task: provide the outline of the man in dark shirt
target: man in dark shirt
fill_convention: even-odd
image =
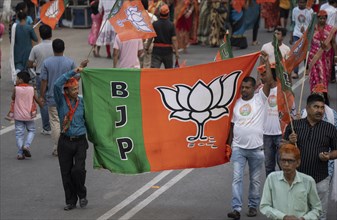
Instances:
[[[173,50],[177,59],[179,58],[175,28],[173,23],[169,19],[169,8],[165,3],[160,9],[160,16],[159,20],[153,23],[154,30],[156,31],[157,37],[154,38],[154,44],[152,53],[151,64],[151,68],[160,68],[161,64],[164,64],[165,69],[173,68]],[[149,43],[144,47],[146,53],[150,47],[150,43]],[[151,38],[148,42],[153,42]]]
[[[312,94],[307,99],[307,107],[306,105],[307,114],[306,118],[293,121],[293,132],[290,124],[287,127],[284,136],[284,138],[294,145],[296,143],[301,152],[301,164],[298,169],[298,171],[304,173],[313,177],[316,181],[318,194],[322,203],[322,210],[321,219],[326,219],[328,204],[330,177],[328,174],[328,161],[337,158],[337,129],[331,124],[322,120],[324,113],[324,97],[318,94]]]

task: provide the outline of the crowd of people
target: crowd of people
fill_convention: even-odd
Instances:
[[[336,81],[334,67],[337,60],[336,34],[337,30],[337,0],[330,0],[319,7],[315,4],[311,10],[306,7],[306,0],[299,0],[297,6],[287,0],[258,4],[255,0],[250,0],[239,6],[240,10],[235,5],[225,1],[194,0],[176,1],[167,0],[141,1],[150,18],[157,36],[147,40],[137,39],[121,41],[110,22],[105,22],[115,1],[103,0],[94,0],[90,2],[92,25],[87,41],[93,48],[93,57],[101,57],[101,47],[105,46],[107,58],[112,58],[112,68],[160,68],[162,64],[167,68],[174,68],[174,55],[177,60],[180,52],[186,53],[190,44],[219,46],[228,28],[232,29],[231,41],[233,46],[247,48],[247,43],[244,34],[247,29],[253,28],[253,46],[259,45],[257,38],[260,20],[260,16],[265,19],[265,29],[275,34],[283,60],[287,58],[291,48],[283,42],[288,30],[290,34],[290,46],[299,40],[311,24],[313,11],[317,11],[318,21],[314,30],[306,68],[309,79],[311,95],[307,99],[306,108],[299,114],[293,113],[293,122],[287,126],[286,131],[281,130],[277,105],[277,83],[273,42],[262,45],[257,79],[246,77],[241,84],[241,98],[236,102],[233,112],[231,132],[227,141],[232,148],[233,175],[231,212],[227,213],[229,218],[240,219],[243,202],[243,179],[245,166],[248,161],[249,173],[248,217],[257,216],[259,207],[261,213],[272,219],[326,219],[328,207],[329,194],[337,201],[337,184],[336,180],[337,166],[333,162],[337,157],[337,113],[329,105],[328,84]],[[85,181],[86,175],[85,164],[87,145],[83,100],[78,94],[78,82],[82,69],[87,66],[88,60],[82,62],[78,67],[72,58],[64,56],[65,44],[62,39],[52,39],[52,29],[46,25],[39,26],[39,35],[42,41],[33,47],[32,41],[39,41],[32,27],[32,18],[27,15],[27,4],[21,1],[16,7],[16,13],[12,20],[10,28],[10,36],[12,51],[12,62],[11,67],[14,86],[11,104],[7,119],[15,121],[15,132],[18,151],[16,159],[21,160],[32,156],[30,146],[35,134],[36,102],[39,106],[43,125],[42,134],[51,135],[53,142],[52,156],[58,157],[65,194],[66,205],[63,210],[73,210],[78,200],[81,208],[87,205]],[[34,85],[29,84],[31,77],[28,68],[34,68],[36,76]],[[267,176],[261,198],[261,176],[264,169]],[[298,66],[291,75],[293,79],[299,78]]]

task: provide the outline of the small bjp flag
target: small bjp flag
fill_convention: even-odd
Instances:
[[[54,1],[50,1],[43,5],[41,9],[41,14],[40,16],[43,23],[49,26],[50,26],[53,30],[61,17],[65,9],[64,2],[64,0],[52,0]]]
[[[118,13],[111,17],[109,21],[114,28],[117,33],[122,41],[139,38],[145,39],[155,37],[156,34],[151,23],[151,19],[146,11],[143,6],[140,0],[136,0],[134,1],[124,1]]]

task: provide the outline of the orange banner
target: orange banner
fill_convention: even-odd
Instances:
[[[49,26],[50,26],[53,30],[61,17],[65,9],[63,0],[55,0],[46,3],[42,6],[41,11],[40,17],[43,23]]]

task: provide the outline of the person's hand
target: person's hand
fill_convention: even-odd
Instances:
[[[267,53],[265,51],[261,51],[260,58],[263,64],[264,62],[264,64],[268,61],[268,57],[269,57]]]
[[[330,157],[328,152],[321,152],[319,155],[320,160],[323,161],[327,161],[331,158]]]
[[[297,141],[297,134],[293,132],[293,134],[292,132],[289,136],[289,141],[293,144],[295,144]]]
[[[84,60],[83,60],[80,65],[81,68],[85,68],[87,65],[89,61],[88,59]]]
[[[178,51],[176,51],[175,54],[176,59],[180,59],[178,58],[180,57]]]
[[[38,98],[42,105],[44,105],[45,101],[44,97],[39,96],[41,97]]]

